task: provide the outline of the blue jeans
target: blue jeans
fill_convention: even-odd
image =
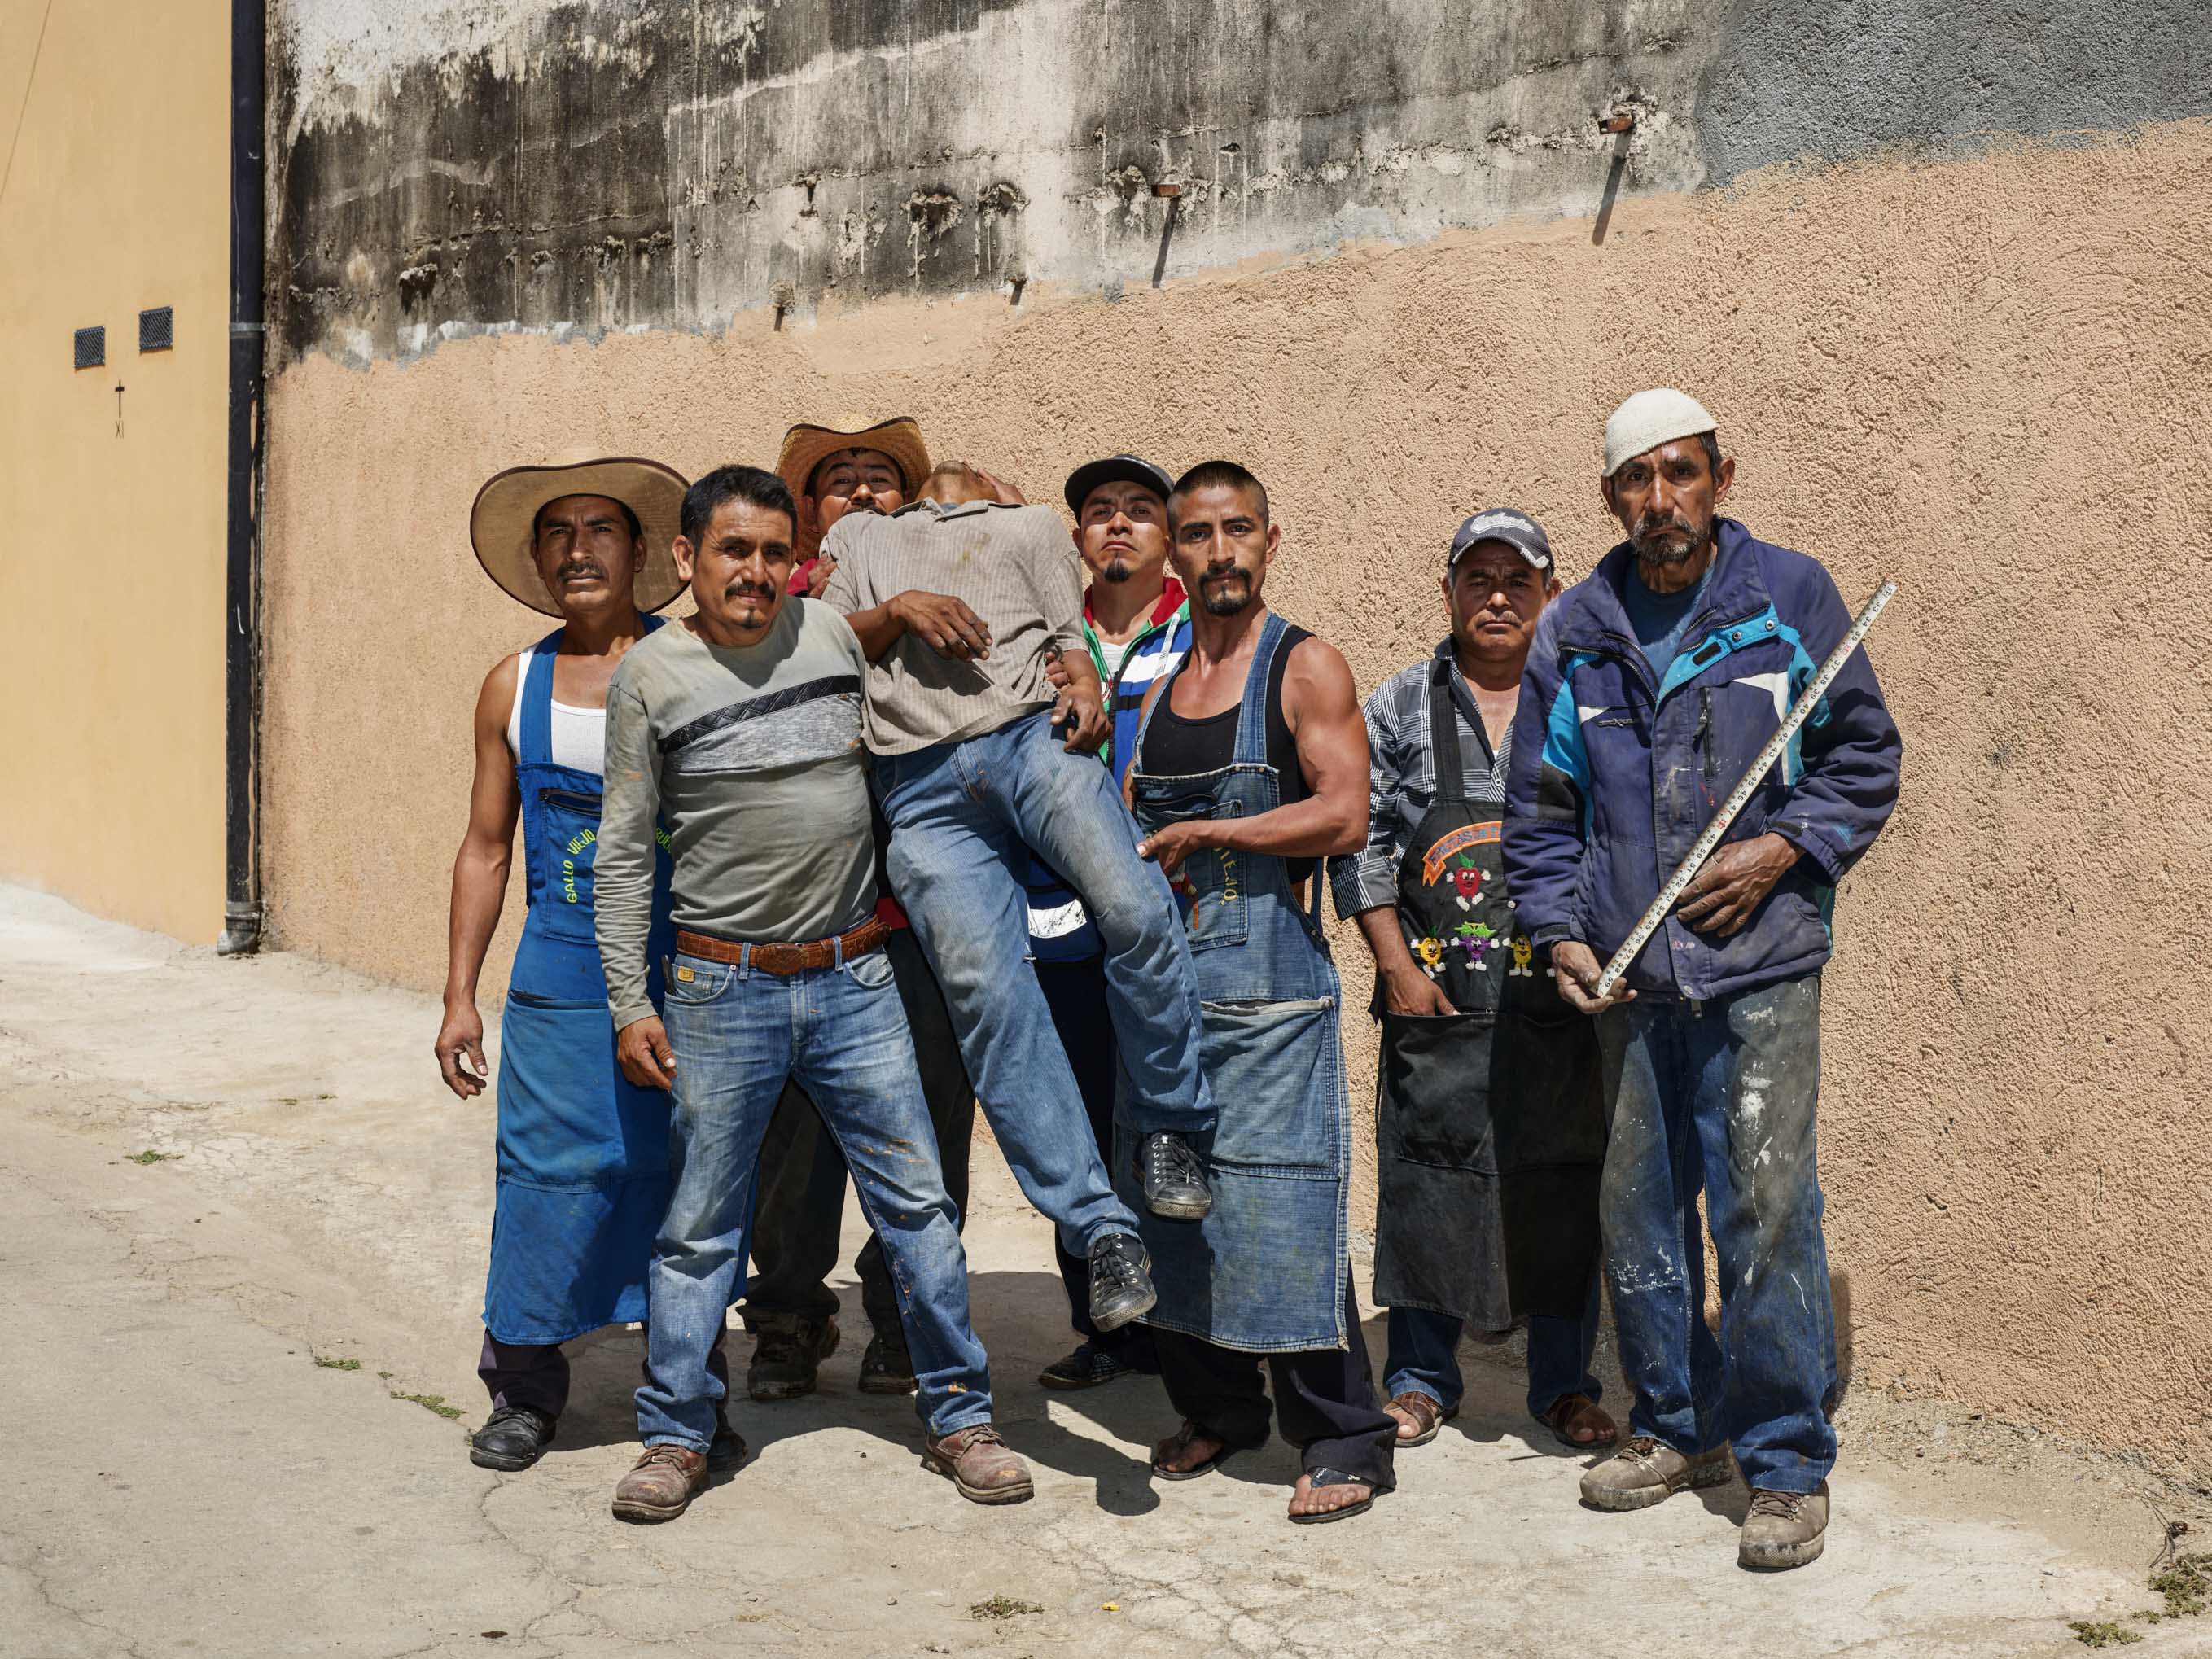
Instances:
[[[888,1259],[919,1386],[918,1413],[938,1437],[992,1419],[986,1355],[969,1323],[966,1263],[889,957],[877,950],[837,966],[784,976],[678,953],[667,975],[664,1018],[677,1064],[670,1156],[676,1184],[650,1267],[647,1380],[636,1394],[641,1434],[647,1444],[675,1443],[707,1449],[726,1391],[708,1364],[744,1267],[761,1142],[787,1078],[806,1090],[844,1153],[864,1212]]]
[[[1692,1455],[1730,1443],[1748,1486],[1798,1493],[1814,1490],[1832,1469],[1837,1442],[1824,1409],[1836,1382],[1834,1329],[1816,1164],[1820,979],[1814,974],[1702,1004],[1644,998],[1597,1016],[1612,1128],[1601,1194],[1601,1218],[1624,1372],[1635,1391],[1630,1429]],[[1695,1201],[1702,1186],[1721,1277],[1722,1332],[1717,1343],[1705,1320],[1704,1252]]]
[[[1105,992],[1129,1086],[1122,1116],[1139,1130],[1200,1133],[1212,1125],[1212,1103],[1200,1066],[1200,1008],[1186,932],[1164,877],[1135,854],[1138,832],[1096,757],[1066,753],[1042,710],[974,738],[874,760],[874,784],[891,830],[886,870],[944,991],[979,1103],[1025,1195],[1058,1226],[1063,1246],[1083,1259],[1103,1233],[1136,1231],[1133,1216],[1113,1193],[1085,1102],[1034,973],[1030,970],[1026,878],[1032,848],[1079,891],[1105,943]]]
[[[1385,1364],[1386,1393],[1390,1398],[1408,1391],[1425,1394],[1448,1412],[1457,1407],[1464,1389],[1456,1352],[1464,1322],[1457,1317],[1419,1308],[1394,1306],[1388,1311],[1388,1348]],[[1595,1342],[1600,1303],[1597,1280],[1593,1275],[1585,1310],[1580,1319],[1535,1316],[1528,1318],[1528,1410],[1540,1419],[1559,1398],[1580,1393],[1595,1401],[1601,1397],[1601,1386],[1589,1369]]]

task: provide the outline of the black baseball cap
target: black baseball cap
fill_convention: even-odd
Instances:
[[[1478,542],[1491,540],[1502,541],[1514,547],[1532,567],[1547,574],[1553,569],[1553,557],[1546,532],[1534,520],[1514,508],[1484,508],[1464,520],[1453,536],[1448,552],[1447,572],[1454,568],[1462,554]]]
[[[1121,454],[1089,462],[1073,471],[1066,480],[1065,497],[1071,513],[1079,520],[1088,495],[1103,483],[1133,481],[1158,494],[1164,503],[1173,492],[1173,481],[1163,469],[1143,458],[1130,454]]]

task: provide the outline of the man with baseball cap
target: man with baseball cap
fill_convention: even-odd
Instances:
[[[1143,458],[1123,453],[1086,463],[1069,474],[1063,494],[1075,521],[1074,546],[1090,575],[1083,610],[1083,634],[1102,684],[1112,729],[1101,756],[1111,768],[1117,789],[1126,774],[1143,695],[1188,652],[1191,628],[1185,591],[1167,571],[1167,501],[1173,483],[1164,471]],[[1028,887],[1031,959],[1089,1114],[1091,1131],[1102,1154],[1110,1153],[1118,1049],[1109,1008],[1103,942],[1079,895],[1043,860],[1031,856]],[[1055,1237],[1055,1251],[1079,1345],[1040,1372],[1041,1385],[1060,1390],[1086,1389],[1158,1368],[1150,1330],[1139,1323],[1102,1332],[1090,1317],[1086,1265]]]
[[[1428,657],[1386,680],[1364,702],[1371,790],[1366,846],[1329,862],[1339,914],[1355,915],[1376,965],[1373,1013],[1382,1027],[1376,1105],[1379,1195],[1375,1248],[1376,1300],[1389,1306],[1385,1383],[1401,1448],[1427,1444],[1459,1408],[1463,1385],[1455,1352],[1464,1324],[1494,1332],[1527,1320],[1528,1410],[1565,1446],[1608,1446],[1616,1436],[1590,1367],[1598,1305],[1597,1182],[1605,1136],[1595,1034],[1540,971],[1502,876],[1499,837],[1522,672],[1541,615],[1560,590],[1548,538],[1528,514],[1501,507],[1468,516],[1450,540],[1441,588],[1449,632]]]
[[[1634,1389],[1628,1441],[1582,1480],[1583,1501],[1601,1510],[1634,1510],[1730,1478],[1730,1451],[1753,1494],[1738,1554],[1747,1568],[1796,1567],[1820,1554],[1828,1518],[1837,1358],[1815,1155],[1821,969],[1831,955],[1833,889],[1877,837],[1898,799],[1902,744],[1864,651],[1854,652],[1812,716],[1609,998],[1595,997],[1603,961],[1620,945],[1849,628],[1852,617],[1825,568],[1808,556],[1762,542],[1722,511],[1735,476],[1709,411],[1682,392],[1662,388],[1631,396],[1607,422],[1601,493],[1627,538],[1547,612],[1532,647],[1516,724],[1504,830],[1505,866],[1523,930],[1548,960],[1566,1000],[1595,1016],[1611,1129],[1599,1204],[1624,1371]],[[1706,1327],[1697,1198],[1702,1185],[1721,1278],[1722,1339]]]
[[[820,1364],[840,1345],[839,1298],[826,1281],[839,1255],[849,1172],[842,1152],[805,1092],[794,1081],[787,1087],[763,1139],[758,1173],[758,1208],[750,1243],[754,1272],[740,1312],[757,1340],[747,1377],[748,1393],[763,1403],[800,1398],[815,1391]],[[819,556],[821,538],[848,514],[890,514],[919,495],[932,470],[927,447],[915,420],[902,416],[877,422],[798,423],[787,430],[775,469],[798,503],[798,561],[789,581],[793,594],[819,599],[836,563]],[[921,1084],[939,1149],[943,1182],[958,1218],[966,1215],[975,1097],[941,990],[881,873],[880,849],[885,832],[878,815],[879,919],[890,931],[884,947],[911,1035]],[[882,1242],[872,1231],[854,1263],[871,1333],[856,1383],[865,1393],[911,1393],[917,1383]]]
[[[475,769],[467,823],[453,875],[445,1014],[434,1046],[445,1084],[463,1100],[480,1095],[489,1081],[475,994],[503,902],[518,819],[522,826],[527,911],[503,1013],[497,1096],[497,1178],[479,1369],[494,1411],[470,1443],[472,1462],[507,1472],[529,1468],[552,1439],[570,1387],[562,1343],[610,1323],[645,1319],[652,1243],[670,1197],[667,1097],[622,1078],[594,931],[593,878],[604,766],[606,689],[618,665],[685,586],[671,554],[686,481],[654,461],[610,456],[511,467],[483,485],[471,512],[471,541],[484,570],[511,597],[562,623],[533,647],[501,658],[484,679],[474,717]],[[671,948],[669,860],[660,854],[653,886],[653,961]],[[720,1425],[712,1449],[718,1468],[742,1458],[742,1443]],[[708,1361],[722,1375],[720,1343]]]

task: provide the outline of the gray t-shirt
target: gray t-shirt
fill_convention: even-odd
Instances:
[[[749,648],[712,646],[680,621],[658,629],[628,651],[608,687],[605,799],[594,874],[597,934],[617,1029],[654,1012],[647,994],[655,816],[665,813],[674,860],[673,911],[677,926],[732,943],[805,943],[845,933],[866,920],[876,901],[875,861],[860,727],[863,658],[857,638],[836,610],[818,602],[791,598],[764,640]]]
[[[1083,571],[1064,521],[1051,507],[975,502],[948,506],[922,501],[889,516],[849,514],[832,526],[823,547],[838,562],[823,599],[846,614],[872,609],[904,592],[917,590],[958,598],[991,629],[990,654],[979,663],[942,657],[917,636],[903,636],[868,668],[865,729],[868,750],[878,755],[902,754],[993,731],[1026,712],[1052,704],[1057,695],[1045,678],[1046,653],[1054,649],[1088,660],[1083,620]]]

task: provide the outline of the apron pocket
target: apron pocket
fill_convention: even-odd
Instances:
[[[554,1191],[597,1191],[640,1176],[662,1174],[668,1167],[671,1098],[662,1091],[637,1088],[621,1076],[617,1059],[611,1014],[605,1003],[550,1000],[511,989],[502,1019],[497,1101],[497,1170],[501,1180]]]
[[[1212,1139],[1211,1157],[1215,1164],[1331,1181],[1340,1176],[1342,1094],[1334,998],[1275,1002],[1207,1002],[1203,1006],[1202,1065],[1222,1113]]]
[[[1498,1016],[1482,1012],[1419,1017],[1382,1012],[1382,1077],[1377,1114],[1378,1151],[1383,1158],[1439,1168],[1495,1175],[1500,1164],[1490,1103],[1491,1081]]]

